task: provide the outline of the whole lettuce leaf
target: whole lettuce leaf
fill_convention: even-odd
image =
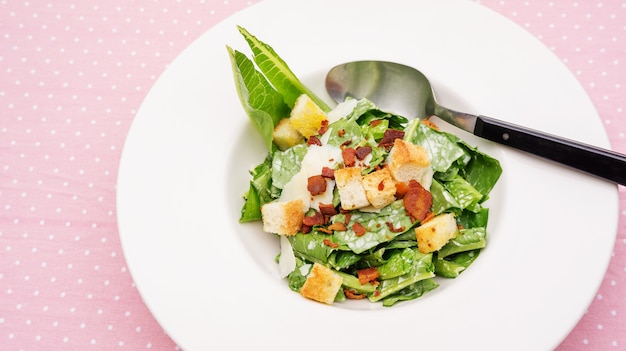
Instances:
[[[247,31],[244,27],[238,26],[238,29],[245,39],[253,53],[253,58],[260,70],[273,85],[277,91],[281,93],[286,104],[293,108],[295,102],[298,97],[303,94],[307,94],[322,110],[327,112],[331,110],[326,102],[319,97],[301,82],[279,55],[275,52],[273,48],[258,39]]]
[[[250,120],[262,137],[265,144],[268,150],[272,150],[274,128],[281,119],[289,115],[290,110],[289,106],[284,103],[283,97],[279,92],[275,90],[263,75],[255,69],[253,62],[242,53],[231,48],[227,47],[231,61],[236,87],[242,105]]]

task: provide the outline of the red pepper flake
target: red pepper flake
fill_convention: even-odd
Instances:
[[[389,149],[393,146],[395,138],[396,139],[402,139],[404,136],[404,131],[400,130],[391,129],[387,129],[384,134],[382,139],[380,140],[379,145],[381,147],[386,147],[384,148]]]
[[[404,196],[408,191],[408,187],[406,183],[402,182],[398,182],[396,184],[395,183],[396,191],[395,195],[397,199],[402,199]]]
[[[386,222],[386,224],[390,231],[395,233],[399,233],[404,231],[406,227],[402,226],[398,228],[394,228],[392,223],[390,222]]]
[[[356,150],[356,156],[359,160],[363,160],[368,155],[372,152],[372,148],[369,146],[358,146]]]
[[[347,229],[347,228],[344,224],[340,222],[337,222],[332,224],[327,228],[333,231],[346,231]]]
[[[327,185],[325,178],[321,175],[316,175],[309,177],[307,181],[307,189],[311,194],[313,196],[319,195],[324,193],[326,191]]]
[[[377,289],[374,293],[374,296],[378,297],[379,295],[380,297],[381,292],[378,290]]]
[[[335,207],[331,204],[329,204],[319,203],[319,208],[321,213],[326,216],[332,216],[338,213]]]
[[[380,274],[376,267],[368,267],[370,268],[366,268],[358,270],[357,271],[357,276],[361,285],[363,285],[371,282],[376,280],[376,279],[380,277]]]
[[[351,144],[352,142],[352,140],[347,140],[343,142],[340,146],[341,147],[345,147]]]
[[[326,118],[324,121],[323,119],[320,127],[318,131],[319,136],[320,135],[323,135],[328,129],[329,122]]]
[[[309,146],[313,145],[322,146],[322,144],[321,142],[317,136],[311,136],[307,141],[307,145]]]
[[[361,224],[357,222],[352,225],[353,232],[354,231],[356,236],[359,237],[364,235],[367,231],[365,227]]]
[[[332,179],[336,178],[334,176],[334,170],[328,167],[323,167],[321,173],[322,176],[326,178]]]
[[[385,187],[384,182],[385,181],[381,181],[378,185],[377,188],[379,191],[383,191]]]
[[[383,120],[378,119],[377,120],[373,120],[368,124],[373,127],[374,127],[383,122],[381,121]]]
[[[326,246],[328,246],[332,248],[337,248],[339,245],[336,243],[335,243],[328,239],[324,239],[323,242]]]
[[[349,212],[345,214],[344,223],[346,225],[348,224],[351,218],[351,213]]]
[[[430,128],[435,130],[439,130],[438,126],[433,122],[430,120],[430,116],[429,118],[422,120],[421,123],[422,123]]]
[[[347,298],[357,300],[363,299],[367,296],[364,294],[359,294],[355,291],[348,289],[344,289],[344,293]]]
[[[353,148],[346,148],[342,150],[342,155],[345,167],[351,167],[355,165],[356,161],[356,150]]]
[[[323,225],[324,223],[324,216],[319,212],[314,210],[314,214],[309,216],[305,216],[303,220],[303,224],[307,226],[311,226],[312,227],[318,225]]]
[[[322,227],[318,227],[317,230],[326,234],[330,234],[329,235],[333,234],[333,231],[331,229]]]
[[[421,223],[419,224],[423,224],[429,221],[435,217],[435,214],[432,212],[428,212],[430,213],[427,213],[425,218],[419,222]]]

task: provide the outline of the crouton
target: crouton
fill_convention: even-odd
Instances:
[[[432,182],[433,171],[430,165],[429,157],[427,151],[422,147],[399,139],[395,139],[394,144],[388,155],[387,162],[388,167],[394,180],[398,182],[403,182],[408,184],[410,180],[414,180],[420,183],[425,189],[429,190]]]
[[[436,251],[442,248],[449,240],[457,237],[458,229],[454,215],[451,213],[445,213],[437,216],[423,224],[415,229],[416,236],[418,244],[418,250],[423,253],[428,253]]]
[[[285,118],[280,120],[278,124],[275,126],[273,134],[274,143],[277,145],[280,150],[285,150],[294,146],[298,144],[304,143],[304,136],[294,128],[291,125],[289,119]]]
[[[395,184],[389,171],[386,167],[382,169],[372,172],[364,176],[362,183],[368,200],[374,208],[378,209],[382,208],[395,201],[395,197],[396,189]]]
[[[273,233],[281,235],[295,235],[300,231],[304,217],[304,213],[303,204],[301,199],[291,200],[293,201],[279,202],[271,202],[263,205],[261,209],[263,226],[263,230],[269,233]]]
[[[335,170],[334,175],[340,198],[342,208],[346,210],[352,210],[367,206],[370,204],[362,183],[362,167],[348,167]]]
[[[303,297],[327,304],[332,304],[344,280],[336,273],[332,271],[333,270],[318,263],[314,263],[312,268],[305,282],[301,288],[300,293]]]
[[[326,113],[306,94],[302,94],[297,98],[289,117],[290,125],[306,138],[318,134],[324,120],[328,120]]]

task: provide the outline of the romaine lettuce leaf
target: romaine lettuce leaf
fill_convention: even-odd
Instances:
[[[412,122],[405,133],[405,140],[424,147],[427,151],[431,161],[431,166],[435,172],[445,172],[458,160],[469,159],[468,152],[453,139],[450,134],[434,130],[423,123],[416,122]]]
[[[273,200],[272,193],[271,164],[271,157],[268,155],[264,161],[253,169],[250,173],[252,176],[248,192],[244,196],[245,202],[241,210],[240,223],[261,220],[261,213],[260,209],[262,205]]]
[[[368,298],[373,302],[379,301],[408,287],[419,281],[435,277],[434,269],[432,261],[433,257],[431,253],[427,254],[422,254],[416,249],[412,249],[414,256],[411,269],[408,273],[402,275],[391,279],[381,280],[376,293],[368,295]]]
[[[328,234],[321,234],[314,231],[306,234],[300,233],[288,237],[295,255],[304,259],[310,262],[315,262],[326,265],[328,262],[329,257],[334,250],[323,242],[330,237]]]
[[[447,259],[436,259],[434,263],[436,275],[447,278],[456,278],[474,262],[480,253],[480,248],[475,250],[462,252],[452,256]]]
[[[242,105],[250,120],[261,135],[268,150],[272,151],[273,137],[273,130],[277,123],[283,118],[289,116],[289,107],[284,103],[282,95],[273,88],[261,73],[256,70],[252,62],[244,54],[229,47],[227,47],[231,61],[237,91]]]
[[[457,237],[451,240],[439,250],[437,256],[439,259],[443,259],[447,257],[461,252],[484,248],[486,245],[486,229],[483,227],[476,227],[478,228],[465,229],[461,229]]]
[[[281,93],[286,104],[293,108],[295,102],[298,97],[303,94],[307,94],[323,111],[327,112],[331,110],[326,102],[321,99],[300,81],[283,60],[274,50],[274,49],[251,34],[244,27],[238,26],[238,29],[245,39],[253,53],[253,58],[258,67],[264,74],[266,78],[270,81],[277,91]]]
[[[390,307],[396,303],[402,301],[406,301],[415,299],[421,297],[425,293],[439,287],[439,285],[432,277],[427,279],[421,280],[387,297],[382,300],[382,305],[385,307]]]
[[[388,242],[400,234],[410,229],[413,224],[410,217],[406,211],[402,200],[396,200],[396,201],[380,210],[380,212],[371,212],[353,211],[346,226],[347,231],[335,231],[333,236],[340,245],[344,245],[355,253],[360,254],[384,242]],[[358,222],[368,230],[363,236],[357,236],[351,226]],[[336,223],[344,223],[346,218],[344,214],[337,214],[331,218],[331,222]],[[393,231],[389,228],[389,224],[393,227]]]
[[[279,189],[283,189],[286,184],[300,171],[302,162],[307,152],[307,146],[304,144],[300,144],[283,151],[279,151],[274,152],[271,168],[271,176],[273,186]]]

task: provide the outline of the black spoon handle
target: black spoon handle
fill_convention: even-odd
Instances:
[[[538,131],[485,116],[478,116],[473,134],[492,141],[518,149],[565,165],[618,184],[626,185],[626,155],[609,150],[578,142]]]

